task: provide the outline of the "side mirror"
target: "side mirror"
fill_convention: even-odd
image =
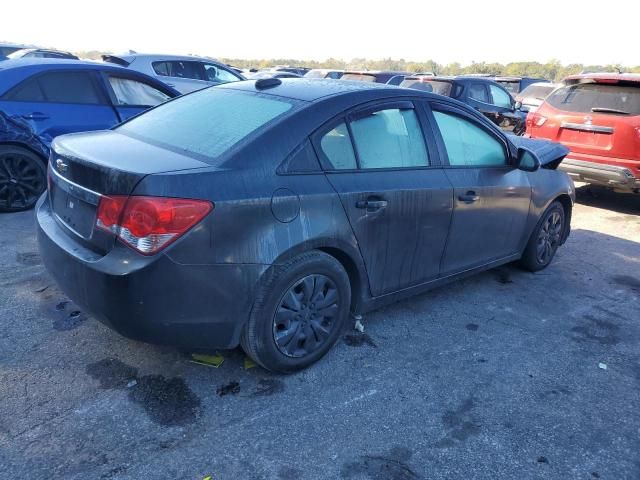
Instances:
[[[516,101],[514,105],[514,109],[516,110],[520,110],[522,107],[522,102],[520,101]]]
[[[540,161],[536,155],[530,151],[524,148],[518,148],[517,155],[517,160],[516,167],[521,170],[529,172],[534,172],[538,170],[541,165]]]

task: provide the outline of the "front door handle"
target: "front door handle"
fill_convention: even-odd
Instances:
[[[457,196],[459,200],[468,204],[476,202],[480,197],[473,191],[469,191],[465,194]]]
[[[29,114],[22,115],[23,118],[29,120],[45,120],[51,118],[47,115],[41,112],[33,112]]]
[[[386,200],[365,200],[361,201],[356,201],[356,208],[365,209],[372,211],[382,209],[387,207],[388,203]]]

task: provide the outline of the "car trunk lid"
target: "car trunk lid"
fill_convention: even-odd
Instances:
[[[107,232],[95,228],[98,205],[102,196],[117,195],[130,195],[140,180],[151,174],[209,167],[207,164],[194,158],[153,145],[113,131],[68,135],[59,137],[53,142],[48,175],[48,191],[51,208],[57,222],[61,225],[82,244],[100,253],[107,253],[113,246],[115,236]]]

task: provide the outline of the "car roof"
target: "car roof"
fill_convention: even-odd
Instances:
[[[303,77],[299,79],[279,79],[281,83],[275,86],[262,89],[256,88],[256,80],[251,80],[226,83],[213,88],[247,91],[282,97],[311,103],[332,97],[340,96],[355,92],[369,92],[370,96],[380,98],[399,96],[413,96],[422,94],[431,95],[427,93],[391,85],[357,81],[326,79],[309,79]]]
[[[593,73],[572,75],[565,78],[562,82],[570,82],[575,83],[585,79],[600,80],[625,81],[636,82],[640,82],[640,74],[622,73],[613,73],[601,72],[599,73]]]
[[[178,61],[204,61],[218,63],[221,61],[211,58],[188,55],[151,54],[143,53],[125,53],[123,54],[110,54],[106,56],[120,58],[129,61],[140,59],[155,60]]]
[[[125,73],[130,76],[137,76],[143,78],[147,81],[157,85],[162,85],[163,89],[171,92],[177,96],[179,92],[156,79],[145,74],[135,71],[113,64],[95,61],[91,61],[68,59],[38,58],[22,58],[20,59],[7,60],[0,62],[0,92],[4,92],[9,88],[26,78],[34,74],[51,70],[62,70],[66,69],[83,70],[94,70],[111,71]]]

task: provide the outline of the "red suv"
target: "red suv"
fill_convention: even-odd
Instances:
[[[528,114],[526,122],[526,134],[533,138],[544,138],[562,143],[572,151],[559,166],[575,180],[612,187],[620,191],[640,193],[640,75],[599,73],[570,76],[563,81],[563,86],[552,93],[536,112]]]

